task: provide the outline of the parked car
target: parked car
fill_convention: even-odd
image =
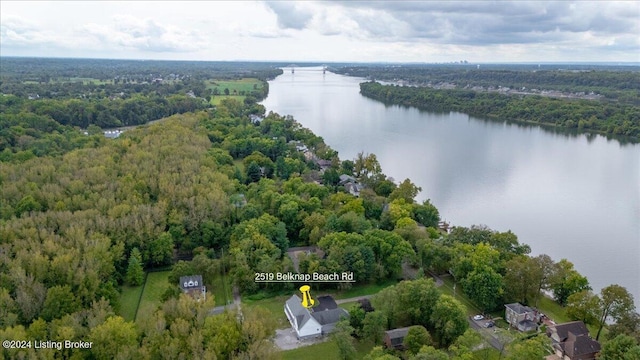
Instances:
[[[487,328],[491,328],[495,326],[495,323],[492,321],[488,321],[487,323],[486,321],[485,327]]]
[[[479,314],[474,316],[473,315],[473,320],[480,321],[478,320],[483,320],[484,318],[484,316]]]

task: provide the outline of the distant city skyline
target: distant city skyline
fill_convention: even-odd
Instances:
[[[0,4],[0,56],[66,57],[165,60],[335,62],[400,62],[441,63],[467,61],[471,63],[640,62],[640,1],[491,1],[356,1],[302,1],[182,2],[160,1],[123,2],[91,1],[22,1],[2,0]]]

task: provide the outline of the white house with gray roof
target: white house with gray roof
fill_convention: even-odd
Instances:
[[[310,310],[305,308],[301,305],[302,299],[296,295],[294,295],[287,300],[284,307],[284,311],[292,327],[295,331],[298,339],[305,339],[322,336],[331,332],[339,320],[343,317],[348,318],[349,315],[347,311],[338,307],[334,300],[329,296],[320,297],[316,299],[316,306]]]

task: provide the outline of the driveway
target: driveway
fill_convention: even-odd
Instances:
[[[284,329],[276,330],[276,335],[274,339],[275,345],[282,350],[290,350],[326,341],[330,338],[325,336],[313,339],[302,340],[298,340],[294,331],[291,327]]]

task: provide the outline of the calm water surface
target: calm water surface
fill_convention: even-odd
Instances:
[[[358,152],[375,153],[385,174],[399,181],[408,178],[423,189],[417,200],[430,199],[439,209],[442,217],[453,225],[468,226],[481,223],[500,231],[512,230],[522,242],[531,245],[533,256],[545,252],[555,260],[566,258],[573,262],[579,272],[587,276],[595,291],[614,282],[626,287],[635,297],[636,303],[640,308],[640,145],[625,145],[599,136],[589,139],[584,135],[572,136],[552,133],[537,127],[525,127],[482,120],[459,113],[436,114],[397,106],[388,106],[361,96],[358,84],[364,80],[328,73],[323,75],[320,68],[297,68],[294,75],[288,70],[270,83],[269,96],[263,103],[267,110],[283,115],[290,114],[300,123],[324,138],[325,142],[339,152],[341,159],[353,159]]]

